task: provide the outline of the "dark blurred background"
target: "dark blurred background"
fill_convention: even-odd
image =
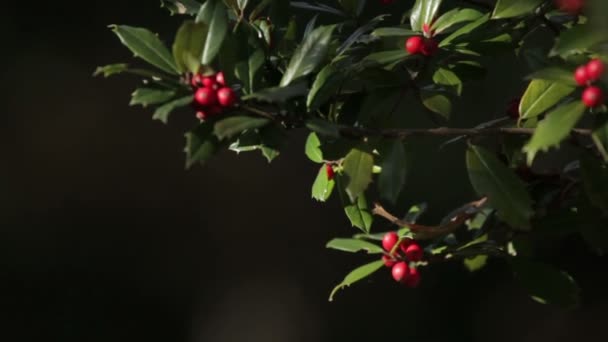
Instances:
[[[328,292],[351,268],[370,259],[364,255],[345,255],[323,248],[328,239],[353,233],[335,197],[327,206],[310,200],[310,186],[318,169],[303,156],[303,131],[291,137],[283,154],[270,166],[261,156],[224,152],[205,167],[184,171],[183,134],[193,113],[176,114],[169,126],[151,120],[151,110],[128,106],[129,96],[138,81],[127,76],[105,80],[91,76],[95,66],[130,60],[131,56],[107,28],[108,23],[148,26],[170,40],[181,18],[168,16],[156,0],[126,1],[9,1],[0,10],[2,45],[0,148],[0,341],[211,341],[215,342],[236,341],[568,341],[583,337],[597,341],[608,341],[608,303],[605,259],[593,257],[580,241],[573,241],[555,262],[576,276],[583,291],[583,307],[572,312],[533,303],[513,280],[504,264],[495,261],[479,273],[469,274],[457,263],[438,266],[424,271],[420,289],[405,289],[393,283],[386,271],[338,294],[334,303],[327,302]],[[441,213],[473,198],[466,176],[461,145],[437,152],[437,142],[422,141],[399,210],[424,200],[432,204],[428,222],[437,222]],[[502,112],[506,96],[486,91],[488,84],[500,85],[509,96],[519,93],[519,82],[510,75],[521,66],[506,60],[485,81],[465,87],[465,101],[457,106],[456,113],[481,113],[461,116],[458,125],[469,126],[479,121],[481,114]],[[389,230],[389,226],[377,219],[374,230]]]

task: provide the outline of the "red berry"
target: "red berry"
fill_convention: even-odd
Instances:
[[[232,89],[228,87],[225,87],[218,90],[217,93],[218,100],[221,106],[228,107],[233,105],[236,101],[236,95]]]
[[[192,76],[191,81],[191,86],[195,88],[198,88],[203,86],[203,76],[200,74],[196,74]]]
[[[196,112],[196,116],[199,120],[204,121],[207,119],[207,113],[204,111],[201,110]]]
[[[218,99],[216,92],[216,91],[211,88],[205,88],[200,88],[195,92],[194,99],[197,103],[203,106],[209,106],[213,105],[217,103]]]
[[[588,86],[584,91],[582,95],[582,100],[584,104],[588,107],[593,108],[591,107],[596,107],[603,103],[603,94],[602,90],[598,87],[594,86]]]
[[[409,273],[409,269],[408,264],[402,261],[395,264],[393,266],[391,271],[393,279],[398,282],[400,282],[405,281],[408,277]]]
[[[586,72],[588,79],[592,82],[598,80],[602,75],[604,71],[604,65],[602,61],[598,59],[592,59],[586,66]]]
[[[412,55],[421,53],[424,45],[424,39],[420,36],[414,36],[407,39],[405,47],[408,53],[412,54]]]
[[[420,282],[420,275],[417,269],[418,268],[409,268],[409,271],[407,276],[404,280],[404,284],[410,288],[414,288],[418,286]]]
[[[213,76],[206,76],[208,77],[204,77],[202,81],[204,87],[213,89],[217,89],[218,87],[217,82],[216,84],[215,77]]]
[[[555,3],[558,8],[563,11],[567,12],[571,14],[578,14],[582,9],[584,5],[585,0],[554,0]]]
[[[414,243],[407,247],[405,251],[405,254],[409,261],[416,262],[421,260],[424,254],[423,250],[422,249],[418,244]]]
[[[226,86],[225,77],[223,72],[218,72],[216,75],[216,82],[222,86]]]
[[[587,66],[580,66],[575,70],[574,77],[575,80],[578,85],[583,86],[587,84],[590,80],[590,79]]]
[[[382,241],[382,245],[384,249],[388,252],[391,252],[396,243],[398,242],[399,238],[396,232],[390,232],[386,234],[385,234]]]
[[[402,240],[399,247],[402,252],[405,253],[408,247],[414,243],[414,240],[410,238],[406,238]]]
[[[385,266],[388,267],[393,267],[396,263],[396,262],[392,257],[385,255],[382,256],[382,261],[383,261]]]
[[[330,164],[326,164],[326,172],[328,180],[333,180],[335,175],[334,169],[333,168]]]
[[[422,47],[421,51],[424,56],[432,56],[437,52],[438,48],[438,44],[435,40],[431,39],[427,39],[424,43]]]

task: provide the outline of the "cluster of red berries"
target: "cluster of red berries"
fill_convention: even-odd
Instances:
[[[417,54],[421,54],[428,57],[433,55],[437,52],[438,48],[438,43],[431,38],[426,38],[422,36],[413,36],[408,38],[405,45],[405,48],[409,54],[415,55]]]
[[[590,85],[594,82],[600,79],[604,71],[604,65],[600,59],[594,59],[585,65],[580,66],[575,70],[574,77],[577,84],[581,86],[586,86],[586,88],[583,92],[582,96],[582,100],[585,105],[592,108],[601,105],[604,101],[602,89],[596,86]]]
[[[400,240],[396,232],[388,232],[383,238],[382,245],[387,254],[383,255],[382,259],[385,265],[392,268],[392,276],[395,281],[402,283],[409,287],[417,287],[420,281],[420,275],[416,267],[408,264],[408,262],[417,262],[422,260],[424,255],[423,249],[412,239],[408,238]],[[395,246],[399,243],[398,247]]]
[[[192,76],[190,83],[194,90],[194,100],[193,104],[197,112],[196,115],[198,119],[205,120],[212,116],[222,113],[224,109],[233,106],[236,102],[237,98],[234,90],[226,85],[223,71],[218,73],[210,75],[196,74]]]

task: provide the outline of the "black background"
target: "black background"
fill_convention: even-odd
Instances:
[[[90,77],[96,66],[129,60],[131,56],[106,27],[112,23],[151,27],[169,41],[181,18],[168,16],[155,0],[86,2],[14,1],[5,3],[0,11],[2,104],[0,128],[0,314],[0,339],[7,341],[346,341],[567,341],[583,337],[597,341],[608,340],[606,259],[593,257],[579,240],[564,245],[556,262],[578,279],[583,292],[583,308],[572,312],[533,303],[513,281],[506,266],[496,261],[478,274],[469,274],[455,262],[424,271],[420,289],[403,289],[392,282],[385,271],[337,295],[335,303],[326,302],[329,291],[349,269],[370,259],[364,255],[345,255],[323,248],[326,240],[352,232],[335,198],[326,206],[310,200],[309,190],[318,169],[303,156],[304,132],[295,133],[277,161],[270,165],[258,154],[237,156],[226,151],[205,167],[184,171],[183,131],[194,122],[189,112],[182,112],[167,126],[150,119],[150,109],[128,107],[129,95],[138,82],[126,76],[106,80]],[[474,198],[463,170],[462,146],[436,152],[436,144],[424,141],[400,207],[427,200],[433,207],[427,221],[436,222],[441,212]],[[496,61],[502,67],[490,73],[485,83],[471,84],[456,112],[481,114],[461,116],[460,125],[473,125],[482,114],[500,112],[507,98],[521,91],[510,73],[519,71],[518,66]],[[389,230],[389,226],[377,219],[376,230]],[[503,89],[503,94],[488,91],[488,84]]]

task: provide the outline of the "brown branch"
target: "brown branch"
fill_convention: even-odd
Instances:
[[[405,221],[398,218],[386,211],[380,204],[376,203],[372,213],[375,215],[383,217],[392,223],[400,227],[408,227],[414,235],[415,239],[420,240],[425,240],[437,238],[437,237],[446,235],[454,231],[474,215],[466,212],[461,212],[452,218],[451,218],[449,222],[445,224],[436,226],[427,226]],[[469,203],[467,207],[479,209],[487,203],[487,198],[485,197],[479,200]]]

